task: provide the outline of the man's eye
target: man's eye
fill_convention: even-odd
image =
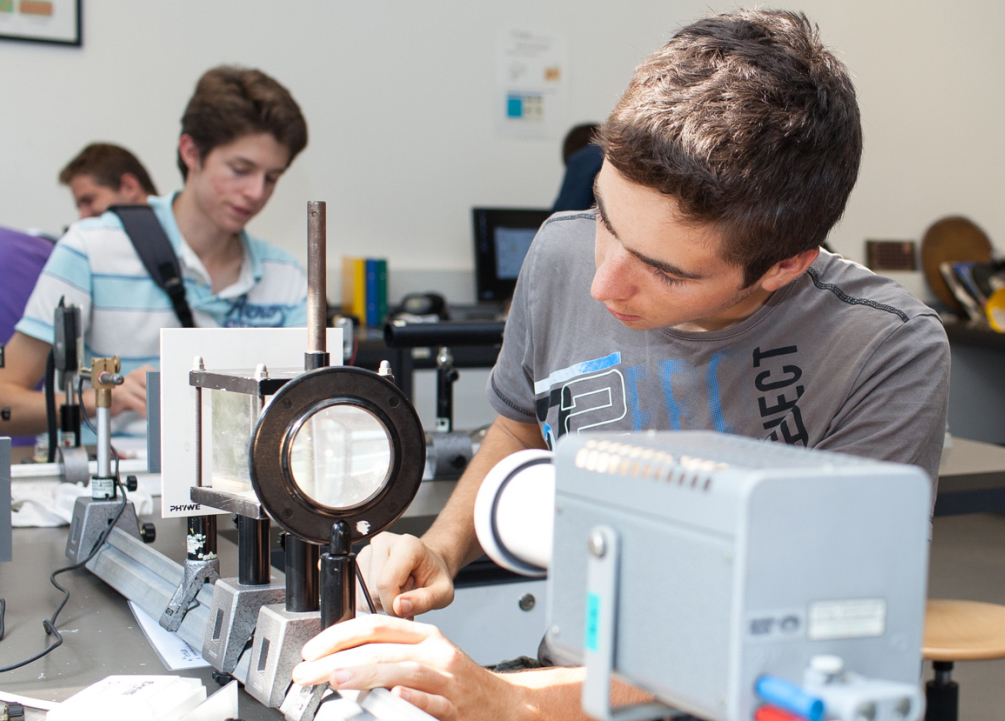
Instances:
[[[663,283],[670,286],[681,285],[684,283],[684,279],[666,273],[658,269],[653,268],[654,275]]]

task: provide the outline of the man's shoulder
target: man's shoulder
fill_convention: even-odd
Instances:
[[[245,233],[244,238],[247,245],[254,258],[263,263],[271,263],[294,266],[300,268],[300,264],[293,254],[284,249],[279,247],[272,243],[249,234]]]
[[[539,257],[551,258],[557,256],[563,256],[571,250],[588,242],[591,248],[595,236],[596,210],[586,211],[567,211],[555,213],[546,219],[536,234],[533,245],[534,253]]]
[[[555,213],[548,217],[542,225],[539,233],[580,236],[585,232],[589,232],[595,227],[596,217],[596,209],[577,211],[563,211]]]
[[[938,313],[893,279],[877,274],[861,265],[838,255],[822,252],[820,258],[807,270],[807,288],[824,297],[839,311],[848,311],[863,317],[885,318],[906,322],[915,318],[926,317],[939,323]]]

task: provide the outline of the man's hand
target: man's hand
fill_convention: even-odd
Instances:
[[[407,618],[449,605],[454,597],[452,574],[444,558],[418,538],[405,534],[382,533],[375,536],[369,544],[359,554],[357,562],[373,598],[375,606],[391,615]]]
[[[125,376],[123,384],[115,388],[111,394],[111,405],[110,412],[113,417],[127,410],[135,411],[145,419],[147,415],[146,390],[146,372],[152,370],[157,370],[152,366],[146,365],[131,372]]]
[[[294,668],[292,675],[295,682],[303,686],[327,682],[334,688],[354,689],[389,688],[395,694],[442,721],[503,721],[520,718],[527,703],[527,690],[481,667],[440,633],[434,626],[373,614],[336,624],[309,641],[303,648],[304,661]]]
[[[500,416],[493,423],[446,504],[429,530],[419,539],[408,535],[378,534],[360,554],[358,563],[375,602],[391,615],[408,617],[447,606],[454,598],[453,578],[462,567],[479,556],[482,552],[474,531],[473,509],[478,490],[485,475],[501,459],[519,450],[545,447],[537,425],[518,422]]]

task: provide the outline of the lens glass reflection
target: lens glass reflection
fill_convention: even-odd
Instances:
[[[326,406],[308,417],[296,432],[289,449],[289,466],[294,482],[303,493],[321,505],[335,509],[353,508],[374,497],[384,486],[388,480],[392,464],[392,446],[387,428],[372,412],[358,406],[342,404]]]

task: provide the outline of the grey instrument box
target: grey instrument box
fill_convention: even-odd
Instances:
[[[632,435],[590,434],[562,437],[556,448],[556,508],[553,552],[548,581],[548,645],[563,659],[582,661],[584,644],[597,644],[585,610],[599,602],[587,583],[588,537],[598,525],[614,530],[620,541],[619,567],[612,598],[600,600],[615,604],[612,671],[679,709],[710,720],[750,719],[757,704],[754,683],[765,672],[799,684],[812,656],[829,653],[844,658],[846,670],[872,678],[917,684],[920,671],[930,517],[931,482],[920,468],[706,432],[652,432]]]

